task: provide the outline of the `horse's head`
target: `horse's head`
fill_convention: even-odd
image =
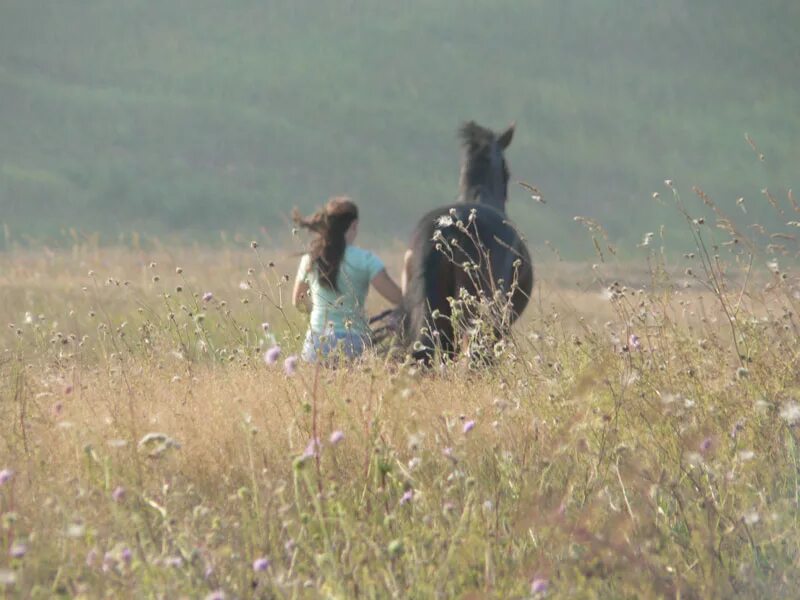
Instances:
[[[471,121],[463,124],[459,131],[463,151],[460,180],[460,200],[466,202],[477,202],[490,205],[504,212],[507,198],[507,186],[509,178],[509,171],[503,152],[510,145],[514,132],[514,124],[500,134],[498,134]]]

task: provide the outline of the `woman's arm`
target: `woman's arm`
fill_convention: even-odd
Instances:
[[[371,284],[378,292],[382,296],[388,301],[395,305],[399,305],[402,301],[402,293],[399,287],[388,274],[384,268],[372,279]]]

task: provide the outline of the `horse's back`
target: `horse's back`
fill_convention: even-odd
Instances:
[[[533,269],[531,259],[525,242],[503,212],[485,204],[457,202],[434,209],[421,218],[412,236],[411,245],[413,256],[407,307],[414,316],[411,324],[416,330],[425,323],[431,323],[431,314],[437,311],[446,316],[450,314],[449,298],[458,299],[462,289],[475,296],[495,297],[498,292],[510,301],[511,315],[510,322],[514,321],[526,307],[533,284]],[[443,320],[442,327],[448,326]]]

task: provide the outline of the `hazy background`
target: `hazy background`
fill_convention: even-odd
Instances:
[[[542,189],[548,204],[535,204],[519,186],[512,186],[510,213],[536,246],[549,239],[564,253],[582,236],[575,214],[597,218],[617,241],[632,243],[662,223],[677,224],[675,212],[651,200],[665,178],[673,178],[692,207],[698,204],[689,187],[697,183],[728,211],[751,221],[777,219],[760,190],[766,186],[784,203],[788,187],[800,188],[800,2],[793,0],[556,0],[544,1],[458,0],[348,1],[202,0],[56,1],[0,0],[0,220],[7,232],[0,240],[63,240],[65,231],[101,232],[106,240],[135,231],[176,239],[218,240],[220,229],[248,236],[284,235],[292,205],[309,211],[332,194],[348,193],[361,204],[366,236],[405,237],[425,209],[451,200],[456,193],[459,155],[454,131],[464,118],[497,128],[516,120],[517,134],[508,155],[513,176]],[[744,140],[747,131],[767,158],[762,163]],[[747,216],[734,204],[743,195]]]

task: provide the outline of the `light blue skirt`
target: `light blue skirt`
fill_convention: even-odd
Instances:
[[[335,332],[323,335],[315,333],[309,330],[306,335],[301,355],[302,359],[307,362],[314,363],[321,359],[328,360],[335,360],[341,358],[348,360],[352,360],[361,356],[368,345],[368,339],[363,335],[352,332]]]

